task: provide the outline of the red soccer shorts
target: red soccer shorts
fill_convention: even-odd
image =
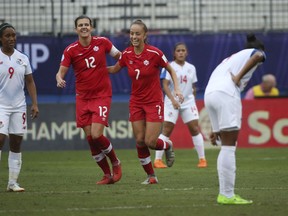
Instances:
[[[83,99],[76,97],[76,119],[77,127],[83,128],[85,126],[90,125],[93,123],[99,123],[108,126],[108,121],[111,105],[111,97],[101,97],[90,99]]]
[[[164,117],[163,116],[164,110],[164,106],[163,102],[161,102],[154,104],[143,105],[130,104],[129,107],[130,112],[129,115],[129,121],[134,122],[134,121],[143,120],[145,119],[148,122],[163,122]]]

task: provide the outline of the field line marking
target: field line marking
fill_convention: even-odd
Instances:
[[[39,209],[19,210],[14,209],[6,210],[0,210],[0,214],[17,213],[39,212],[45,212],[62,211],[73,212],[88,211],[103,210],[101,211],[120,210],[139,209],[166,208],[182,208],[189,207],[187,208],[196,207],[206,207],[209,205],[205,204],[193,204],[189,205],[176,205],[162,206],[158,205],[152,206],[154,205],[138,206],[120,206],[104,207],[84,208],[78,207],[62,209],[63,210],[55,209]],[[213,204],[216,205],[218,204]]]
[[[100,191],[96,190],[89,190],[85,191],[46,191],[42,192],[36,191],[26,191],[23,193],[28,194],[26,193],[33,194],[67,194],[86,193],[97,193]],[[183,191],[202,190],[215,190],[215,188],[199,187],[192,187],[188,188],[166,188],[160,189],[158,190],[171,191]],[[242,187],[237,187],[234,189],[239,190],[288,190],[288,187],[266,187],[252,187],[248,188]],[[146,190],[146,188],[142,188],[138,190],[141,191]]]

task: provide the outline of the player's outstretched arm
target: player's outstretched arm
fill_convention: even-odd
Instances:
[[[25,75],[26,89],[27,87],[28,92],[32,102],[31,110],[31,114],[30,115],[32,119],[36,118],[38,116],[39,112],[38,104],[37,99],[37,92],[36,87],[32,74],[27,74],[29,75]]]
[[[65,82],[64,78],[67,73],[69,68],[68,67],[60,66],[60,67],[56,75],[56,77],[57,87],[62,88],[66,87],[66,80]]]
[[[170,73],[174,86],[174,92],[176,96],[177,96],[180,103],[182,103],[184,100],[184,98],[181,91],[179,87],[179,84],[175,70],[172,68],[170,64],[167,64],[166,68],[165,69]]]
[[[119,72],[121,69],[121,67],[118,62],[113,66],[108,66],[107,69],[109,73],[113,74]]]

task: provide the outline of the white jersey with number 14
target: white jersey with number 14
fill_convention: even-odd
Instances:
[[[174,61],[170,63],[172,68],[176,71],[177,78],[179,83],[179,87],[184,97],[184,100],[182,104],[181,103],[181,108],[191,107],[191,104],[195,104],[195,100],[193,92],[193,84],[197,82],[197,79],[196,70],[195,66],[187,62],[184,63],[184,65],[179,65]],[[172,94],[175,95],[174,92],[174,87],[171,76],[170,75],[164,68],[161,73],[161,78],[164,78],[170,81],[169,87]],[[172,104],[171,100],[166,96],[165,97],[165,104]]]

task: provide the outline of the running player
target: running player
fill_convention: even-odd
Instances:
[[[31,118],[33,119],[37,117],[39,112],[37,101],[37,93],[36,88],[32,74],[32,68],[28,57],[14,48],[16,44],[16,30],[10,23],[2,23],[0,26],[0,44],[1,48],[0,53],[0,126],[0,160],[1,158],[1,153],[6,137],[9,137],[9,143],[10,149],[8,158],[9,176],[7,191],[16,192],[22,192],[26,190],[17,183],[21,169],[22,161],[21,145],[23,138],[23,136],[27,131],[26,101],[24,89],[25,84],[32,101],[31,110]]]
[[[91,33],[93,29],[91,19],[84,15],[75,18],[75,30],[78,35],[78,40],[65,48],[60,67],[56,77],[57,87],[62,88],[66,87],[66,82],[64,78],[68,71],[70,65],[72,65],[76,79],[76,118],[77,126],[83,129],[87,138],[90,148],[92,156],[104,173],[103,178],[96,184],[112,184],[120,180],[122,173],[120,161],[117,157],[112,145],[108,139],[103,134],[104,127],[108,125],[108,121],[111,103],[112,91],[111,83],[106,65],[106,53],[108,53],[117,60],[121,54],[107,38],[103,37],[92,36]],[[112,166],[112,174],[111,171],[106,156],[110,159]]]
[[[200,132],[198,124],[199,115],[195,100],[196,92],[196,88],[195,84],[197,81],[197,76],[195,66],[185,61],[188,54],[187,48],[184,43],[177,43],[174,48],[174,59],[171,63],[172,68],[176,71],[177,77],[179,81],[179,85],[180,89],[184,97],[184,101],[181,105],[179,102],[174,96],[173,85],[171,82],[171,77],[169,73],[166,73],[166,69],[162,69],[161,77],[163,80],[163,89],[166,94],[164,104],[164,121],[162,130],[162,134],[158,137],[165,141],[168,140],[173,131],[175,125],[178,118],[179,112],[183,121],[187,126],[192,137],[193,143],[197,152],[199,161],[197,166],[200,168],[204,168],[207,167],[207,162],[205,158],[204,140],[202,135]],[[157,150],[155,153],[154,168],[165,168],[167,167],[162,160],[163,155],[164,151]]]
[[[154,184],[159,181],[155,175],[151,161],[149,148],[157,150],[165,150],[166,156],[166,161],[168,166],[172,166],[175,157],[171,141],[165,141],[158,138],[160,133],[163,120],[163,95],[159,76],[160,74],[159,67],[165,68],[171,75],[174,85],[174,90],[176,97],[177,95],[182,102],[183,97],[179,88],[176,73],[170,65],[162,51],[155,47],[147,44],[147,35],[148,29],[144,22],[137,20],[130,25],[130,46],[124,50],[122,55],[118,62],[113,66],[109,67],[109,73],[117,73],[122,67],[128,67],[128,73],[132,81],[132,88],[129,107],[129,119],[132,123],[133,132],[136,140],[136,144],[139,160],[148,177],[142,184]]]
[[[216,201],[220,204],[251,204],[253,201],[244,199],[234,193],[235,180],[236,176],[236,159],[235,155],[238,135],[241,128],[242,107],[241,100],[241,93],[251,78],[258,65],[265,61],[264,44],[256,38],[254,34],[247,35],[246,48],[238,52],[223,60],[212,73],[205,91],[204,98],[205,105],[208,112],[212,127],[212,132],[210,136],[212,144],[216,145],[218,140],[220,139],[222,143],[221,149],[217,161],[217,166],[219,182],[219,194]]]

